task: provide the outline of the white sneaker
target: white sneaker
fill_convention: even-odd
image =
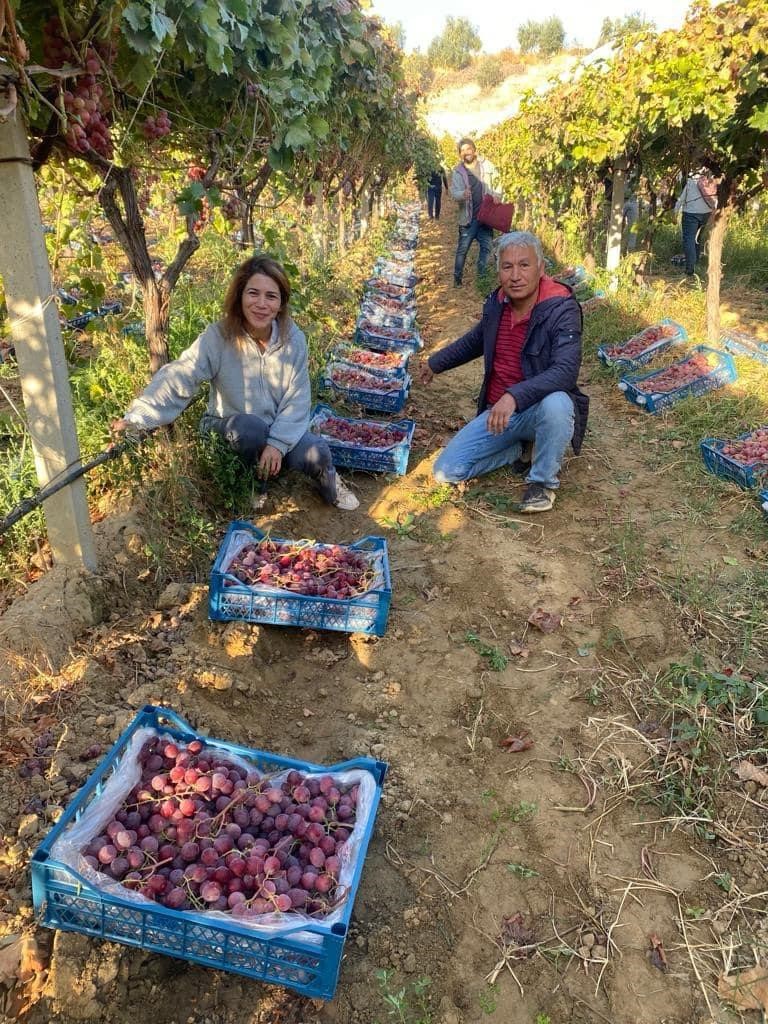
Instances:
[[[358,508],[360,503],[357,497],[343,482],[337,473],[336,480],[336,498],[334,502],[335,507],[345,511],[352,511]]]

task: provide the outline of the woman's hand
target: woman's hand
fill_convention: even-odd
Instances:
[[[434,377],[434,371],[432,371],[427,361],[425,361],[419,369],[419,382],[423,385],[427,386],[431,383]]]
[[[282,463],[282,455],[279,450],[268,444],[264,448],[259,459],[258,466],[258,475],[263,478],[273,476],[279,473]]]
[[[117,419],[110,422],[110,431],[114,434],[120,435],[130,428],[131,425],[129,421],[123,418]]]

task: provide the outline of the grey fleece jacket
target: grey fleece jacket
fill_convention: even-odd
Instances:
[[[210,325],[178,359],[167,364],[158,371],[141,394],[130,405],[124,418],[140,429],[153,429],[173,422],[195,397],[202,383],[210,382],[209,400],[202,427],[210,417],[224,418],[240,413],[258,416],[271,425],[267,442],[284,455],[293,448],[308,430],[311,401],[307,345],[304,333],[290,319],[286,339],[278,343],[276,326],[264,353],[256,342],[248,341],[241,347],[225,340],[219,323]]]
[[[463,226],[470,224],[476,212],[473,208],[471,197],[467,200],[464,195],[465,191],[469,186],[469,179],[465,165],[461,161],[453,168],[449,191],[454,200],[459,204],[458,217],[458,225]],[[501,200],[503,195],[497,170],[490,160],[478,156],[475,172],[479,177],[483,185],[483,194],[490,193],[496,200]]]

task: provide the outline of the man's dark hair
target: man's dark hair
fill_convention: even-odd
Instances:
[[[459,152],[464,145],[470,145],[474,148],[476,148],[476,145],[473,139],[469,137],[465,137],[460,139],[457,145]]]

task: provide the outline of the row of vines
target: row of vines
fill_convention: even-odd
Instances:
[[[517,197],[530,219],[540,230],[569,217],[578,221],[586,257],[593,256],[602,210],[603,183],[626,161],[637,179],[646,182],[650,213],[642,248],[648,250],[661,217],[674,199],[679,176],[707,161],[721,172],[717,210],[712,223],[707,292],[707,329],[711,341],[719,336],[719,305],[723,242],[729,222],[768,186],[768,10],[762,0],[730,0],[712,7],[703,0],[693,6],[683,27],[659,34],[639,33],[627,37],[608,59],[588,63],[541,95],[528,94],[515,117],[493,128],[481,138],[481,148],[498,166],[507,195]]]
[[[27,121],[33,165],[44,180],[90,206],[99,204],[142,294],[151,370],[167,361],[171,297],[182,273],[200,246],[200,233],[216,212],[237,224],[243,248],[252,247],[259,234],[254,220],[263,206],[297,205],[316,219],[329,200],[343,222],[345,207],[366,219],[386,185],[415,165],[417,173],[432,162],[432,143],[417,121],[416,96],[405,89],[400,51],[379,22],[364,15],[357,0],[198,0],[194,4],[167,0],[86,0],[70,5],[0,0],[0,78],[6,111],[16,103]],[[153,262],[143,215],[159,194],[169,203],[176,251],[159,273]]]

